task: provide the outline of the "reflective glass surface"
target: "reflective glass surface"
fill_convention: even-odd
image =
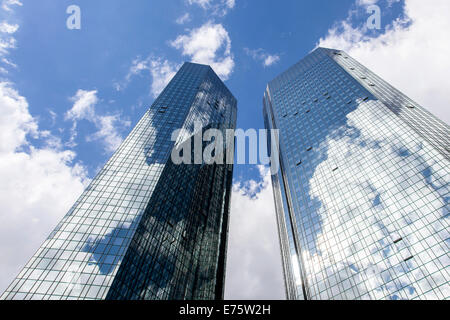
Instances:
[[[214,299],[223,297],[223,289],[230,195],[231,189],[232,165],[173,165],[170,157],[174,142],[170,140],[173,130],[181,128],[189,135],[195,121],[201,121],[202,125],[222,129],[235,128],[237,101],[209,66],[185,63],[115,153],[1,297],[3,299]]]
[[[449,273],[449,243],[450,155],[449,151],[450,127],[438,119],[342,51],[319,48],[268,84],[264,99],[264,114],[266,127],[280,129],[280,171],[272,179],[273,183],[287,294],[290,299],[445,299],[450,298]]]

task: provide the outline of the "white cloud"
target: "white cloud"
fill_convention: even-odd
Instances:
[[[359,6],[366,7],[368,7],[372,5],[380,5],[379,0],[356,0],[356,4]],[[393,3],[396,3],[402,1],[400,0],[385,0],[387,3],[388,7],[392,6]]]
[[[450,44],[445,30],[450,30],[450,20],[445,12],[450,12],[450,2],[446,0],[436,0],[431,3],[419,0],[406,0],[404,8],[405,19],[398,19],[381,34],[376,37],[367,36],[365,24],[358,27],[352,27],[350,19],[340,22],[330,30],[327,36],[319,41],[318,46],[326,47],[344,50],[410,97],[418,102],[441,119],[450,124],[450,97],[448,93],[448,70],[450,70]]]
[[[182,54],[191,58],[192,62],[210,65],[222,80],[227,80],[233,71],[234,65],[233,56],[231,52],[231,40],[227,31],[221,24],[213,24],[212,22],[208,22],[201,27],[192,30],[186,35],[180,35],[175,40],[170,42],[172,47],[182,50]]]
[[[191,20],[190,15],[189,13],[185,13],[185,14],[176,19],[176,23],[181,25],[186,23],[190,21]]]
[[[196,4],[200,6],[205,9],[209,7],[212,4],[210,3],[214,0],[188,0],[189,5]]]
[[[226,1],[226,5],[231,9],[234,8],[235,4],[235,0],[224,0]]]
[[[3,292],[27,261],[35,252],[88,184],[87,171],[80,163],[74,161],[76,155],[73,151],[63,150],[60,138],[52,135],[49,131],[39,130],[38,121],[29,113],[29,106],[25,97],[21,96],[11,83],[3,81],[0,85],[0,244],[0,292]],[[2,25],[5,32],[0,37],[0,55],[9,55],[9,49],[17,47],[15,39],[11,35],[19,28]],[[75,118],[89,117],[90,103],[97,99],[91,94],[83,98],[80,93],[80,101],[69,115]],[[2,5],[3,10],[12,12],[11,6],[22,4],[17,0],[3,0]],[[37,139],[43,142],[41,147],[34,147],[30,138]],[[12,61],[2,57],[2,61],[5,65],[17,67]]]
[[[265,50],[261,48],[253,50],[252,50],[248,48],[244,48],[245,53],[250,56],[256,61],[261,61],[262,65],[265,67],[267,67],[277,63],[280,59],[280,56],[277,54],[268,54]]]
[[[104,145],[106,153],[113,153],[119,146],[123,140],[119,132],[119,127],[122,126],[128,127],[131,123],[128,121],[121,120],[119,115],[98,115],[96,112],[95,107],[98,103],[97,90],[87,91],[80,89],[71,99],[74,103],[71,109],[65,114],[65,120],[73,120],[72,135],[69,143],[70,147],[75,145],[75,139],[77,135],[77,121],[86,120],[93,123],[99,131],[87,137],[87,141],[101,140]]]
[[[11,61],[6,58],[2,58],[1,60],[5,65],[13,68],[17,68],[17,65]]]
[[[5,33],[11,34],[16,32],[18,30],[19,26],[20,25],[14,24],[15,25],[10,24],[5,21],[4,20],[1,24],[0,22],[0,32]]]
[[[132,64],[126,77],[124,83],[120,84],[116,84],[116,90],[120,91],[124,89],[129,83],[133,77],[140,74],[145,71],[149,73],[152,78],[152,82],[150,90],[150,93],[156,98],[170,81],[176,73],[181,66],[180,64],[176,64],[164,59],[150,55],[150,56],[145,59],[138,57],[133,60]]]
[[[78,90],[75,96],[69,99],[75,103],[72,108],[66,113],[66,119],[77,120],[85,119],[88,120],[92,120],[95,116],[95,106],[98,102],[97,94],[97,90],[89,91],[82,90]]]
[[[17,42],[15,38],[11,35],[18,29],[14,30],[15,28],[8,24],[4,25],[2,23],[1,27],[3,30],[0,34],[0,57],[8,55],[10,53],[10,49],[15,49],[17,46]]]
[[[3,0],[2,3],[2,9],[6,11],[12,11],[12,9],[11,7],[16,5],[18,6],[22,6],[23,4],[18,0]]]
[[[205,10],[210,10],[211,14],[222,17],[226,15],[229,11],[235,7],[235,0],[188,0],[188,4],[192,5],[195,4],[201,7]]]
[[[0,56],[3,55],[5,55],[9,53],[9,49],[13,49],[16,48],[16,40],[13,38],[3,39],[5,38],[0,38]]]
[[[240,184],[234,184],[231,205],[231,211],[229,240],[227,260],[227,270],[225,290],[225,299],[285,299],[281,258],[277,233],[274,203],[269,170],[260,165],[259,169],[262,181],[258,182],[252,180],[244,185]]]
[[[234,66],[234,62],[231,50],[231,40],[225,28],[220,24],[215,24],[208,22],[199,28],[191,30],[188,34],[178,36],[174,41],[170,41],[169,44],[176,49],[182,50],[182,54],[190,57],[192,62],[210,65],[222,80],[227,80],[233,71]],[[134,59],[126,77],[122,83],[115,83],[116,90],[120,91],[127,87],[133,77],[147,71],[152,76],[152,82],[150,91],[153,97],[157,97],[177,72],[181,65],[162,58],[151,55],[146,58],[138,57]]]
[[[281,58],[277,55],[268,55],[264,60],[264,66],[270,66],[275,63],[279,61],[280,59]]]
[[[38,136],[38,126],[34,118],[28,113],[28,104],[24,97],[21,97],[15,90],[11,88],[11,84],[3,82],[0,85],[0,106],[1,110],[0,119],[0,153],[9,153],[14,152],[20,147],[22,147],[28,144],[26,137],[27,135]]]
[[[150,71],[152,75],[152,79],[151,91],[154,97],[157,97],[162,91],[165,87],[175,75],[177,71],[182,65],[176,65],[172,63],[167,60],[157,59],[153,59],[149,61]]]
[[[75,154],[71,151],[58,149],[51,147],[53,137],[47,132],[39,131],[37,121],[30,115],[27,101],[8,83],[2,82],[0,86],[0,235],[0,274],[0,293],[5,289],[43,241],[51,230],[62,217],[82,192],[88,181],[86,177],[86,171],[80,164],[74,163]],[[29,135],[35,138],[46,137],[47,146],[42,148],[33,148],[28,139]]]
[[[10,67],[16,68],[16,65],[5,57],[10,53],[10,49],[15,49],[17,45],[16,40],[12,35],[19,29],[19,25],[15,24],[10,24],[3,20],[0,24],[0,55],[3,66],[0,66],[0,73],[7,74],[8,72],[7,68]],[[9,5],[18,4],[13,1],[3,1],[2,6],[3,10],[12,11],[9,7]],[[12,14],[9,12],[10,16]]]
[[[317,166],[310,181],[310,198],[319,200],[322,204],[317,213],[321,220],[322,229],[316,236],[316,251],[304,251],[303,257],[311,283],[317,283],[327,275],[329,279],[349,279],[351,284],[357,286],[364,284],[360,292],[373,291],[366,298],[376,299],[393,298],[395,294],[400,298],[409,299],[419,294],[435,300],[445,298],[434,294],[427,281],[416,281],[424,277],[432,283],[445,284],[442,273],[434,273],[435,267],[429,263],[425,268],[423,264],[438,258],[444,265],[448,264],[445,241],[448,234],[441,223],[442,215],[437,209],[430,211],[430,207],[441,208],[446,204],[440,193],[445,195],[445,189],[436,190],[445,186],[448,176],[440,167],[446,160],[426,143],[422,144],[414,130],[399,126],[392,131],[391,113],[379,110],[386,108],[379,100],[360,104],[356,110],[348,114],[346,125],[329,134],[318,148],[326,153],[325,160]],[[396,276],[405,288],[398,291],[393,282],[389,283],[387,270],[395,269]],[[411,255],[415,258],[408,263],[410,272],[406,273],[398,264]],[[363,247],[371,255],[366,259],[357,253]],[[340,167],[329,180],[329,173],[334,166]],[[421,207],[418,197],[419,192],[426,200]],[[402,241],[397,244],[392,243],[401,237]],[[414,181],[414,183],[399,183],[399,181]],[[350,172],[359,172],[355,175],[349,175]],[[341,213],[338,220],[335,212]],[[429,171],[429,177],[424,176]]]
[[[377,0],[357,0],[357,4],[361,6],[367,6],[375,4],[379,1]]]
[[[120,119],[119,115],[108,115],[104,116],[99,116],[95,119],[95,123],[98,128],[97,132],[87,137],[87,141],[95,141],[99,140],[103,142],[108,153],[112,153],[117,150],[121,143],[122,143],[123,139],[119,132],[117,126],[122,125],[128,127],[132,124],[128,121],[124,121]]]

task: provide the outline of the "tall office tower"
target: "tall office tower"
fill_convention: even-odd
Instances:
[[[319,48],[268,84],[264,97],[264,113],[266,128],[279,129],[280,171],[272,177],[287,296],[292,299],[450,299],[449,270],[450,129],[448,125],[438,119],[362,65],[342,51]],[[414,78],[412,65],[411,81],[427,81]]]
[[[204,128],[229,129],[235,129],[237,101],[209,66],[185,63],[115,153],[2,296],[3,299],[217,299],[223,298],[230,197],[232,178],[232,165],[206,163],[174,165],[171,155],[175,142],[171,141],[172,131],[181,128],[177,144],[196,134],[194,122],[201,122]]]

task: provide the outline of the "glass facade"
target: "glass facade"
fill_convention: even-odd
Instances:
[[[171,138],[174,130],[181,128],[179,140],[184,140],[194,135],[194,122],[200,122],[204,128],[235,129],[237,101],[210,67],[191,63],[185,63],[115,153],[17,277],[3,294],[1,299],[185,299],[223,299],[230,196],[232,181],[232,165],[220,164],[189,164],[176,165],[171,162],[171,153],[175,143]]]
[[[268,84],[263,100],[266,129],[279,129],[280,171],[272,177],[287,296],[290,299],[393,299],[450,299],[449,270],[450,127],[342,51],[318,48]]]

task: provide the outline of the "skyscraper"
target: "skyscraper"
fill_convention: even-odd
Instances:
[[[287,297],[293,299],[444,299],[450,298],[449,269],[450,127],[342,51],[318,48],[268,84],[263,100],[266,129],[279,129],[280,169],[272,178]],[[414,66],[411,66],[411,81],[427,81],[414,78]]]
[[[203,128],[214,128],[222,130],[235,128],[237,101],[209,66],[185,63],[104,167],[4,293],[1,299],[219,299],[223,296],[230,198],[232,178],[232,165],[222,164],[186,164],[176,165],[172,162],[171,153],[175,143],[172,139],[172,132],[177,129],[182,129],[177,141],[183,141],[196,134],[194,123],[201,123]]]

